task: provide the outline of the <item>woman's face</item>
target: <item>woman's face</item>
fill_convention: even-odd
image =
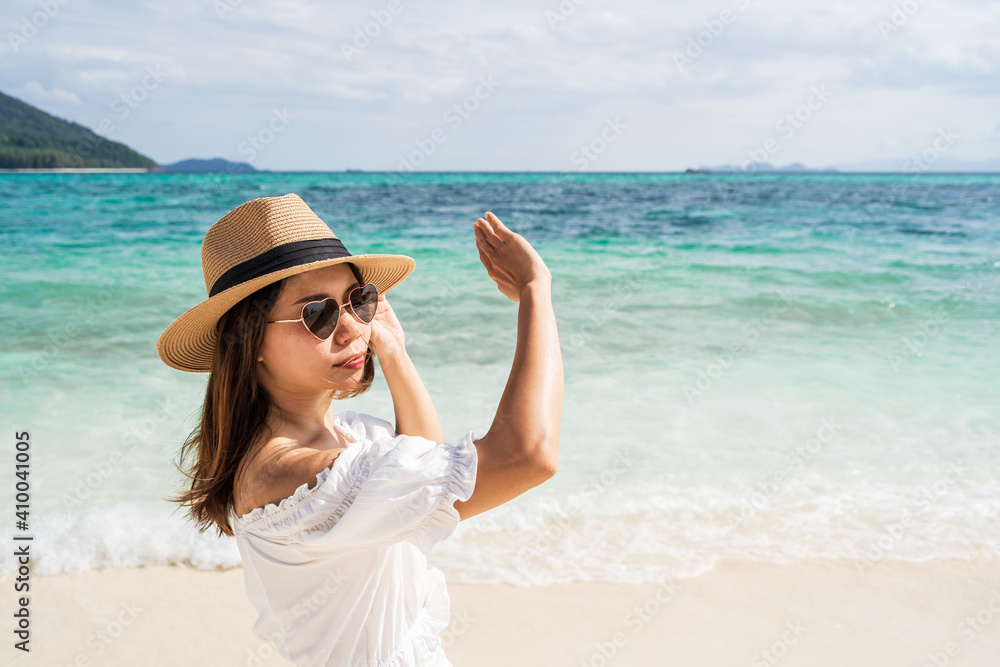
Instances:
[[[340,366],[356,356],[366,354],[371,333],[371,323],[365,324],[355,317],[350,307],[343,307],[336,328],[329,338],[321,341],[312,334],[301,321],[266,324],[263,342],[258,358],[261,379],[265,384],[294,393],[351,389],[364,375],[364,363],[355,369]],[[332,297],[340,304],[346,303],[348,293],[359,284],[350,268],[344,263],[293,275],[286,280],[267,320],[282,320],[299,318],[304,303]]]

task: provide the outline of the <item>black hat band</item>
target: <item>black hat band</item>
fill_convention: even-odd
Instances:
[[[215,281],[209,293],[209,298],[232,287],[264,275],[288,268],[317,261],[352,256],[338,238],[321,238],[292,242],[280,245],[230,268]]]

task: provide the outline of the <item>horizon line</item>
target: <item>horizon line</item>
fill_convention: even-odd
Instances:
[[[545,170],[416,170],[412,171],[347,169],[335,170],[272,170],[256,169],[252,171],[241,171],[229,173],[225,171],[170,171],[162,169],[93,167],[95,168],[0,168],[0,173],[124,173],[147,174],[227,174],[233,176],[264,174],[395,174],[399,175],[408,174],[566,174],[570,175],[627,174],[676,174],[692,176],[737,174],[747,176],[776,175],[837,175],[868,174],[903,175],[918,176],[923,174],[986,175],[1000,174],[1000,170],[994,171],[919,171],[915,172],[893,171],[860,171],[825,169],[811,169],[787,171],[780,169],[746,172],[740,170],[658,171],[567,171]]]

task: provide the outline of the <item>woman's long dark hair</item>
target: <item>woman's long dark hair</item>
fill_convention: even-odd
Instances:
[[[222,316],[217,323],[218,339],[199,424],[182,445],[175,467],[190,480],[190,488],[181,494],[164,499],[190,508],[187,513],[201,533],[214,525],[220,535],[234,536],[229,513],[234,510],[234,497],[237,478],[263,449],[271,434],[266,420],[272,408],[272,399],[259,383],[257,358],[264,338],[265,324],[284,284],[284,279],[266,286],[241,300]],[[369,348],[362,378],[358,387],[349,391],[331,390],[331,398],[338,400],[360,395],[369,389],[374,379],[374,356]],[[360,283],[365,284],[355,264],[347,263]],[[268,437],[261,437],[266,429]]]

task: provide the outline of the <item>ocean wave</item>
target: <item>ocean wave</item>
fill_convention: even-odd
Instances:
[[[567,495],[537,494],[462,521],[451,538],[437,544],[429,560],[456,583],[502,583],[525,586],[584,581],[638,583],[698,575],[722,559],[780,562],[804,558],[850,559],[862,572],[884,561],[1000,556],[1000,481],[943,477],[921,484],[857,481],[848,486],[809,474],[777,489],[656,486],[584,491]],[[32,573],[39,575],[152,565],[174,565],[207,570],[232,568],[242,564],[233,538],[215,536],[214,530],[200,533],[181,515],[128,502],[72,514],[62,513],[43,518],[32,542]],[[9,549],[2,564],[5,579],[18,567]]]

